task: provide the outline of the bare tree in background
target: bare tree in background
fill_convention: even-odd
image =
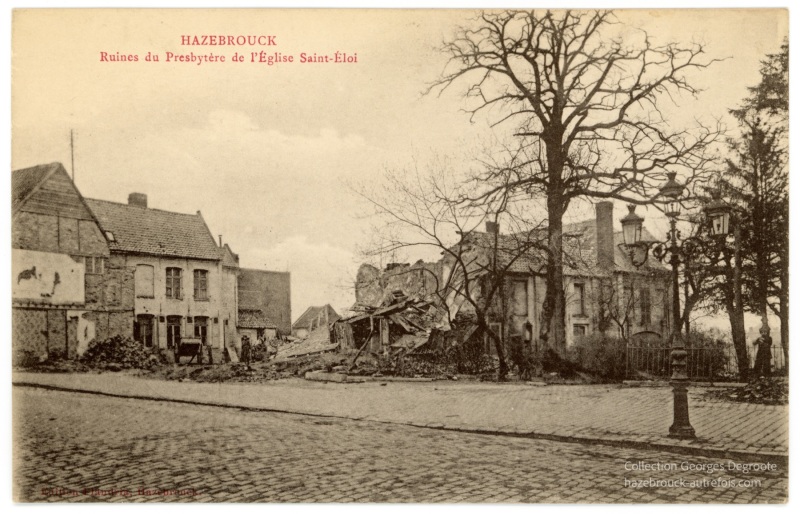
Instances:
[[[656,44],[642,31],[619,34],[622,27],[609,11],[572,12],[507,11],[482,13],[476,23],[458,30],[457,35],[444,46],[451,59],[441,78],[427,90],[440,93],[452,85],[466,84],[466,97],[474,102],[470,112],[473,117],[485,111],[494,125],[509,124],[520,138],[506,166],[492,167],[475,179],[486,187],[471,198],[476,202],[496,202],[498,198],[543,198],[546,204],[548,245],[547,286],[539,338],[559,350],[565,344],[565,301],[563,289],[563,217],[574,198],[617,199],[636,204],[651,203],[667,170],[679,172],[686,183],[703,179],[712,160],[707,152],[720,134],[720,126],[673,129],[664,118],[660,102],[672,100],[676,94],[698,94],[688,77],[691,72],[707,68],[715,60],[703,58],[703,45]]]
[[[530,225],[526,220],[531,219],[500,195],[487,202],[476,205],[464,200],[471,192],[468,181],[454,179],[455,173],[446,164],[439,162],[424,170],[417,169],[388,172],[377,189],[356,191],[373,206],[377,218],[376,229],[381,239],[380,244],[371,250],[371,255],[394,254],[401,252],[433,252],[442,256],[443,270],[441,276],[436,277],[439,285],[436,294],[451,323],[454,311],[465,304],[474,309],[478,330],[489,338],[499,358],[498,379],[504,380],[509,370],[502,335],[492,328],[491,317],[502,311],[498,306],[502,302],[507,279],[523,260],[532,256],[541,256],[546,247],[542,227]],[[486,222],[502,225],[508,233],[481,230]]]

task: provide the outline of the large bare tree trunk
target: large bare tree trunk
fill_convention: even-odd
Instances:
[[[539,335],[543,348],[549,347],[563,357],[566,345],[565,328],[565,308],[563,264],[563,206],[562,195],[554,193],[548,195],[548,243],[549,249],[546,273],[546,290],[542,309]]]
[[[505,352],[503,346],[502,341],[498,335],[491,330],[485,322],[479,323],[482,331],[484,331],[492,341],[496,350],[499,362],[498,367],[498,381],[504,381],[507,377],[509,369],[505,356]]]

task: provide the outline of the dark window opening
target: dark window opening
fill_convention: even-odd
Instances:
[[[154,343],[154,316],[150,315],[137,315],[134,338],[146,347],[152,347]]]
[[[174,348],[180,345],[181,337],[181,316],[167,316],[167,348]]]
[[[194,336],[200,339],[203,345],[207,345],[207,332],[208,318],[203,316],[198,316],[194,318]]]
[[[641,322],[642,325],[649,325],[651,322],[651,305],[650,290],[647,288],[642,288],[640,291]]]
[[[573,287],[574,287],[575,299],[575,315],[580,316],[586,316],[585,290],[585,285],[582,283],[575,283]]]

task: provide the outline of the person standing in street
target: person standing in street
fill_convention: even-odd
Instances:
[[[249,369],[251,361],[251,350],[252,350],[250,341],[248,335],[243,335],[241,343],[241,349],[242,351],[241,360]]]

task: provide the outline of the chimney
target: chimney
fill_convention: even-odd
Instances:
[[[498,234],[500,229],[499,228],[499,223],[490,221],[486,221],[485,225],[485,229],[486,233],[494,234]]]
[[[608,201],[604,201],[596,204],[596,238],[597,260],[598,266],[602,269],[606,269],[611,270],[614,266],[614,239],[613,216],[613,203]]]
[[[147,199],[147,195],[142,193],[130,193],[128,197],[128,205],[135,206],[144,208],[148,207]]]
[[[218,235],[219,241],[219,247],[223,247],[222,235],[220,234]]]

